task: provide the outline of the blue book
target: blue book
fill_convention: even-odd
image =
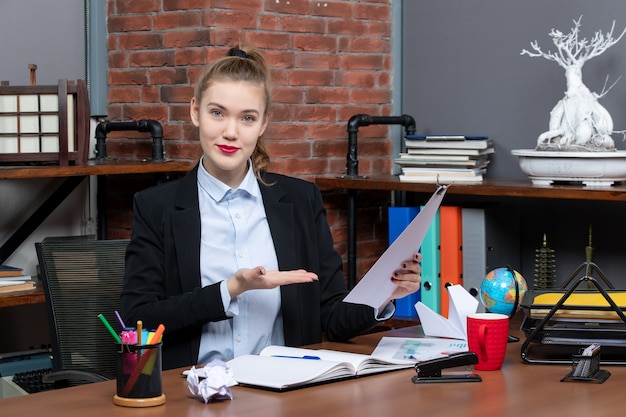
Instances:
[[[422,261],[421,265],[422,269],[421,302],[423,303],[433,311],[439,313],[441,308],[440,297],[440,213],[438,209],[426,234],[421,247]]]
[[[420,207],[388,207],[388,232],[389,246],[393,243],[398,236],[402,233],[412,220],[416,217],[420,210]],[[417,313],[414,306],[420,299],[420,295],[421,289],[416,292],[396,300],[396,309],[393,317],[416,317]]]

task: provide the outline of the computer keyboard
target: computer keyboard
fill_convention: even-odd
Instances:
[[[15,373],[13,377],[13,382],[19,386],[25,391],[30,394],[50,390],[55,388],[54,383],[44,383],[42,379],[43,375],[52,372],[52,368],[47,368],[43,369],[40,369]]]

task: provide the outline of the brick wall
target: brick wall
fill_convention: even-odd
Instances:
[[[196,159],[199,155],[196,130],[190,122],[188,104],[193,92],[193,84],[206,64],[242,40],[263,50],[273,68],[274,94],[273,120],[266,136],[271,159],[271,170],[311,180],[318,175],[337,175],[345,171],[347,147],[347,121],[354,114],[390,115],[392,73],[391,42],[391,0],[345,1],[268,0],[108,0],[109,94],[108,120],[156,119],[163,124],[166,156],[170,159]],[[362,193],[359,198],[359,277],[386,247],[385,205],[389,203],[387,193]],[[392,169],[391,152],[392,146],[388,126],[369,126],[359,130],[359,174],[389,173]],[[109,237],[129,236],[132,193],[149,185],[152,178],[109,179]],[[139,134],[113,132],[107,139],[108,154],[118,157],[151,158],[151,139]],[[331,226],[338,250],[345,255],[346,235],[345,195],[330,191],[324,194]]]

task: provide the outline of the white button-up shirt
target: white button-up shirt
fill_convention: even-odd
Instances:
[[[205,364],[214,359],[228,360],[244,354],[259,353],[262,348],[271,344],[284,345],[279,288],[247,291],[234,299],[230,298],[225,281],[236,273],[237,269],[262,266],[269,270],[278,270],[277,259],[257,179],[250,168],[239,188],[233,190],[209,174],[200,163],[198,171],[198,189],[201,223],[200,264],[202,287],[219,282],[225,311],[230,319],[206,324],[203,328],[198,363]]]

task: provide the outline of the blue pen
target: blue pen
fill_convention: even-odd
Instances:
[[[302,356],[295,356],[277,355],[273,355],[273,357],[288,358],[304,359],[315,360],[320,360],[321,358],[317,356],[306,355]]]

